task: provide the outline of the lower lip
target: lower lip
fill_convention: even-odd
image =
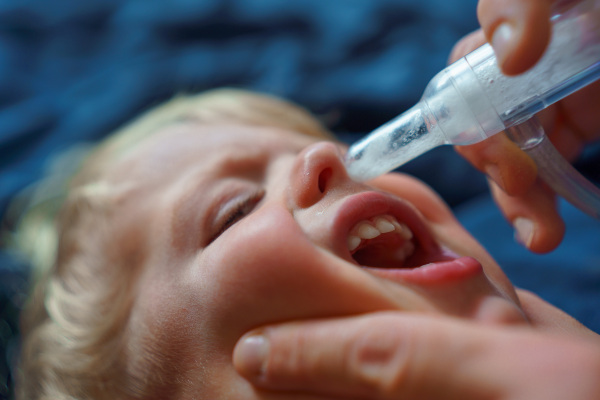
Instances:
[[[477,260],[471,257],[461,257],[454,260],[432,263],[417,268],[405,269],[389,269],[365,267],[368,270],[384,278],[394,280],[399,280],[406,283],[421,284],[426,284],[430,285],[447,283],[465,280],[483,274],[483,267]]]

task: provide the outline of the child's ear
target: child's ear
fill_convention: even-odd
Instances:
[[[455,219],[451,210],[441,197],[431,188],[423,182],[415,178],[405,174],[395,173],[388,173],[372,180],[367,183],[372,186],[395,195],[412,203],[423,215],[428,220],[435,223],[441,223]]]

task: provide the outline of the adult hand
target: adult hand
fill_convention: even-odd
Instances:
[[[562,399],[587,400],[598,397],[600,390],[600,345],[598,337],[558,310],[531,294],[522,295],[526,308],[533,308],[532,321],[542,332],[522,327],[484,326],[470,322],[447,317],[434,318],[425,315],[397,312],[384,312],[337,319],[287,323],[262,329],[243,336],[234,350],[234,363],[238,371],[257,387],[268,390],[310,394],[327,398],[343,398],[379,400],[388,399],[494,399],[503,400]]]
[[[553,192],[538,179],[536,166],[531,159],[504,135],[496,135],[485,141],[469,146],[455,147],[459,153],[490,178],[490,187],[495,200],[507,219],[515,226],[517,238],[533,252],[546,252],[552,250],[560,243],[564,234],[564,224],[557,210]],[[464,38],[455,46],[450,57],[451,63],[489,40],[494,49],[501,69],[506,75],[514,75],[526,71],[538,61],[548,44],[551,29],[550,18],[554,7],[566,7],[578,1],[524,0],[480,0],[477,12],[482,29]],[[599,80],[538,114],[548,136],[558,150],[569,160],[573,160],[587,143],[600,138],[600,85]]]

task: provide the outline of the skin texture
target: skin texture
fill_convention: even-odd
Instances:
[[[133,289],[133,304],[127,331],[129,368],[148,371],[148,379],[154,379],[161,398],[252,399],[322,399],[324,394],[294,387],[291,392],[275,392],[256,389],[236,371],[232,355],[236,344],[247,331],[273,323],[406,311],[455,320],[468,320],[484,326],[505,325],[529,329],[513,287],[495,262],[459,224],[439,197],[424,184],[408,176],[391,174],[365,185],[349,180],[342,163],[343,148],[331,142],[321,142],[297,133],[270,128],[235,125],[205,125],[192,121],[165,127],[121,156],[105,173],[105,180],[123,189],[114,217],[116,238],[128,238],[130,245],[120,247],[115,257],[127,257],[130,252],[143,251],[146,256]],[[410,210],[438,243],[461,255],[475,257],[486,271],[430,285],[389,278],[359,266],[350,258],[343,226],[356,223],[342,216],[352,199],[366,202],[374,198],[402,205],[402,210]],[[240,216],[238,205],[250,199]],[[393,331],[385,328],[389,340]],[[378,193],[393,192],[392,196]]]
[[[258,387],[274,390],[303,390],[333,398],[388,399],[486,399],[505,400],[558,399],[593,399],[600,393],[600,343],[596,334],[587,330],[567,315],[530,293],[519,290],[520,301],[535,330],[519,327],[492,327],[447,317],[439,318],[396,312],[388,312],[323,321],[316,320],[266,326],[248,333],[237,345],[234,355],[235,364],[239,371]],[[535,163],[503,135],[497,135],[479,144],[459,147],[457,151],[490,178],[490,187],[496,202],[509,221],[530,221],[531,231],[526,235],[522,231],[520,241],[534,252],[547,252],[559,245],[564,233],[564,224],[556,209],[554,195],[538,180]],[[560,5],[548,0],[481,0],[477,9],[482,29],[466,37],[456,45],[450,58],[452,62],[489,40],[495,48],[502,69],[508,76],[520,73],[531,67],[543,53],[549,37],[549,17],[552,8]],[[539,116],[550,139],[567,159],[573,160],[586,144],[599,138],[600,82],[596,82],[543,111]],[[509,41],[494,40],[494,33],[504,22],[513,28]],[[569,1],[561,1],[560,7],[568,6]]]
[[[495,200],[507,219],[513,223],[519,218],[531,221],[532,229],[530,234],[521,235],[520,241],[532,251],[542,253],[553,250],[562,241],[565,226],[556,208],[555,195],[536,176],[536,167],[533,161],[504,135],[495,135],[494,137],[475,145],[456,147],[457,152],[490,178],[490,188]],[[551,27],[549,19],[553,9],[568,8],[574,1],[527,0],[480,0],[477,11],[482,29],[467,36],[455,46],[449,60],[454,61],[488,41],[495,49],[502,71],[508,75],[523,73],[537,62],[547,46]],[[580,153],[585,145],[600,138],[600,116],[597,112],[600,106],[600,82],[596,82],[539,113],[539,117],[546,132],[556,148],[569,160],[574,160]],[[511,27],[512,33],[507,41],[495,40],[498,29],[503,24]]]
[[[400,399],[591,399],[596,397],[600,388],[597,380],[600,364],[598,340],[568,322],[568,318],[556,325],[557,320],[565,316],[539,299],[530,298],[538,307],[537,316],[543,318],[552,330],[561,334],[544,334],[522,327],[502,328],[477,325],[446,317],[435,319],[421,315],[392,312],[373,314],[358,317],[280,325],[259,331],[267,345],[263,352],[266,358],[259,369],[253,364],[241,360],[244,351],[241,341],[234,355],[238,368],[258,386],[280,390],[310,389],[329,398]]]

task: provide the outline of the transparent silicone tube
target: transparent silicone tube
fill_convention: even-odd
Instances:
[[[445,144],[466,145],[476,143],[526,120],[550,105],[600,78],[600,0],[585,0],[554,17],[552,38],[544,55],[535,66],[525,73],[511,77],[503,75],[498,67],[494,52],[489,44],[482,46],[444,69],[429,82],[419,103],[350,147],[345,161],[350,176],[358,180],[367,180],[398,167],[432,148]]]
[[[368,180],[396,168],[435,147],[446,144],[465,145],[479,142],[493,135],[527,121],[539,111],[600,78],[600,0],[584,0],[554,16],[552,39],[542,59],[526,73],[513,77],[504,76],[498,67],[493,50],[488,43],[444,69],[433,78],[427,86],[420,102],[349,148],[345,161],[349,175],[355,180]],[[538,164],[540,176],[559,193],[591,215],[598,216],[600,192],[559,155],[547,139],[539,138],[537,145],[530,148],[537,134],[528,124],[513,130],[513,136],[526,141],[525,149]],[[535,135],[528,139],[522,135]]]
[[[521,124],[507,129],[508,136],[536,162],[540,176],[553,190],[582,211],[593,217],[600,219],[600,189],[590,182],[582,175],[566,160],[560,154],[550,142],[537,118],[534,117]]]

